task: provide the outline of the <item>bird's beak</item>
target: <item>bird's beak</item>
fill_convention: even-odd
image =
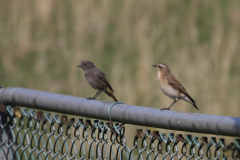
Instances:
[[[81,67],[81,65],[76,66],[79,67]]]
[[[151,65],[154,67],[156,67],[156,65]]]

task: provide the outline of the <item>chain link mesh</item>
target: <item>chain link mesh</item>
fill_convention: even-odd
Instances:
[[[108,122],[105,123],[98,120],[84,120],[80,118],[76,120],[74,118],[68,119],[64,114],[60,117],[56,114],[44,113],[41,111],[30,110],[23,108],[14,107],[14,110],[11,106],[6,107],[1,104],[0,111],[0,160],[22,160],[47,159],[45,160],[60,159],[74,160],[81,159],[100,159],[123,160],[127,159],[132,160],[136,159],[143,160],[158,160],[162,159],[166,160],[185,159],[205,160],[216,159],[239,159],[240,147],[240,139],[236,139],[234,143],[226,145],[224,139],[217,140],[214,136],[208,141],[208,137],[203,137],[199,138],[188,135],[184,138],[180,133],[174,136],[173,132],[168,135],[154,131],[146,130],[145,132],[141,129],[137,129],[136,133],[131,134],[134,135],[126,140],[125,135],[125,129],[124,124],[115,123],[112,125]]]

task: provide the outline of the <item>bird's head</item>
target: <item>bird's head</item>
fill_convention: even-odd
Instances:
[[[76,67],[81,67],[83,70],[95,68],[94,64],[90,61],[84,61],[78,66]]]
[[[168,66],[169,65],[167,65],[163,63],[158,63],[160,64],[152,65],[152,66],[156,68],[159,72],[170,72],[170,70]]]

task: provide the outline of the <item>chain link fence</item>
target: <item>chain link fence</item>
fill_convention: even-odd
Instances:
[[[180,134],[175,135],[172,133],[167,134],[154,131],[138,129],[132,133],[132,137],[126,139],[125,130],[125,125],[117,123],[112,124],[108,122],[78,118],[80,119],[69,118],[64,115],[59,116],[58,114],[43,113],[42,111],[29,110],[25,108],[14,107],[1,105],[0,109],[0,160],[33,160],[38,159],[40,160],[65,159],[69,160],[86,159],[136,160],[157,160],[196,159],[208,160],[213,159],[240,159],[240,139],[236,139],[233,143],[225,144],[225,139],[220,139],[203,137],[199,138],[188,135],[185,138]]]

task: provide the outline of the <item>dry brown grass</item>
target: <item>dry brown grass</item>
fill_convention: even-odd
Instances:
[[[157,71],[150,65],[162,62],[167,63],[173,73],[185,87],[196,102],[200,110],[198,111],[187,102],[179,102],[171,109],[179,111],[239,117],[240,89],[239,82],[240,76],[239,72],[240,68],[240,47],[239,43],[240,37],[240,8],[239,1],[180,1],[176,0],[166,1],[113,1],[108,0],[102,1],[73,1],[43,0],[39,1],[2,1],[0,8],[0,56],[1,86],[14,86],[84,97],[95,95],[95,91],[88,86],[82,71],[76,67],[82,60],[89,60],[94,62],[96,66],[105,72],[116,93],[116,98],[128,104],[158,108],[167,107],[173,102],[162,93],[157,83]],[[112,101],[107,95],[101,94],[98,99]]]

